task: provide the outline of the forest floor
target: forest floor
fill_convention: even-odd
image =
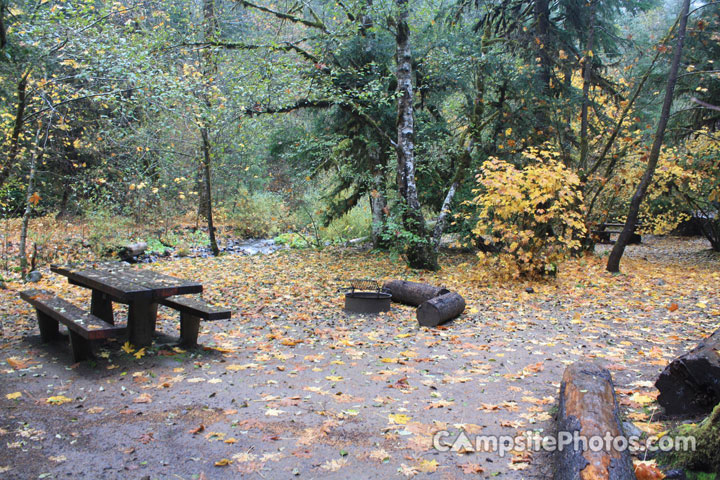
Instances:
[[[644,237],[645,244],[628,248],[620,276],[604,272],[607,250],[564,264],[557,278],[546,282],[505,282],[478,268],[473,254],[445,254],[439,273],[415,273],[385,254],[338,248],[321,251],[283,250],[267,255],[172,259],[138,267],[203,282],[207,300],[232,308],[233,319],[202,324],[199,351],[184,351],[173,346],[179,332],[177,314],[160,307],[157,339],[151,349],[138,352],[117,340],[97,346],[98,360],[73,365],[67,343],[41,344],[33,309],[16,296],[24,285],[10,281],[0,293],[0,473],[6,479],[51,478],[306,478],[549,478],[553,467],[549,453],[441,452],[431,446],[436,431],[488,435],[519,435],[529,431],[552,433],[560,378],[567,364],[583,359],[597,359],[612,371],[624,416],[642,431],[658,433],[666,427],[656,414],[654,380],[669,360],[695,345],[720,324],[720,259],[702,239]],[[418,328],[413,308],[394,305],[391,312],[374,317],[347,315],[342,309],[341,280],[352,277],[425,281],[459,291],[468,302],[464,315],[439,329]],[[65,279],[41,268],[44,277],[36,287],[49,289],[82,306],[88,307],[89,291],[69,285]]]

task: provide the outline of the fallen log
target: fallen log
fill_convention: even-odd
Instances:
[[[565,370],[560,388],[559,407],[557,423],[557,447],[555,455],[555,480],[603,479],[612,480],[628,480],[636,478],[628,449],[623,447],[622,442],[627,446],[619,415],[618,406],[610,372],[606,369],[596,364],[588,362],[576,362]],[[606,443],[605,438],[608,433],[611,438],[610,445]],[[573,441],[575,437],[585,438],[587,441]],[[601,448],[597,448],[598,438]]]
[[[383,288],[392,295],[392,301],[417,307],[426,301],[438,296],[449,293],[449,290],[441,287],[436,287],[428,284],[398,280],[393,280],[385,283]]]
[[[131,260],[145,252],[148,246],[146,242],[138,242],[125,245],[118,250],[118,253],[121,259],[125,261]]]
[[[464,311],[466,304],[462,296],[454,292],[449,292],[430,299],[421,304],[417,309],[416,316],[420,326],[433,327],[450,320],[458,316]]]
[[[668,415],[689,415],[708,414],[720,401],[720,328],[709,337],[699,343],[694,349],[672,361],[662,372],[654,384],[660,393],[657,399]]]

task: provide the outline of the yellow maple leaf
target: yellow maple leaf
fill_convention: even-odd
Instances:
[[[436,471],[438,467],[439,463],[435,460],[422,460],[416,468],[418,471],[426,473],[432,473]]]
[[[122,348],[123,351],[129,354],[133,353],[135,350],[131,343],[128,341],[126,341]]]
[[[325,378],[330,381],[336,382],[344,380],[342,376],[326,376]]]
[[[232,462],[233,461],[226,458],[224,458],[214,463],[214,465],[219,467],[223,466],[227,466],[231,464]]]
[[[640,393],[637,392],[630,396],[631,401],[645,405],[653,402],[653,398],[647,395],[644,395]]]
[[[22,396],[21,392],[16,392],[8,394],[6,396],[7,399],[12,400],[20,398]]]
[[[65,403],[72,402],[72,399],[67,397],[63,395],[58,395],[60,396],[54,396],[47,398],[46,402],[50,404],[59,405],[61,405]]]
[[[389,413],[388,418],[391,423],[397,424],[401,424],[403,425],[408,423],[411,419],[412,418],[407,415],[403,414],[390,414]]]
[[[38,204],[41,198],[39,194],[36,192],[35,192],[28,198],[29,203],[35,206]]]
[[[135,353],[134,354],[135,358],[138,359],[142,358],[145,354],[145,347],[143,347]]]

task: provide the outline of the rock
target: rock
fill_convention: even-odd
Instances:
[[[42,274],[39,272],[35,270],[33,270],[27,275],[26,280],[28,282],[39,282],[42,278]]]
[[[623,429],[627,437],[628,436],[633,436],[640,437],[642,436],[642,432],[633,422],[629,421],[625,421],[624,423],[623,421]]]
[[[532,294],[533,292],[534,294],[534,289],[532,287],[528,287],[525,289],[526,293]]]
[[[684,470],[682,469],[673,469],[665,472],[665,477],[666,479],[677,480],[686,480],[687,478]]]

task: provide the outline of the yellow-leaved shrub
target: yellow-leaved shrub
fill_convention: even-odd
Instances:
[[[579,177],[554,158],[551,152],[535,149],[523,153],[530,163],[521,169],[505,161],[493,157],[484,163],[477,178],[478,185],[473,202],[480,209],[479,220],[472,232],[478,236],[490,236],[493,242],[501,248],[499,255],[491,258],[480,252],[480,257],[498,265],[514,277],[530,277],[540,275],[555,275],[558,266],[572,251],[581,247],[581,240],[585,233],[584,206]]]

